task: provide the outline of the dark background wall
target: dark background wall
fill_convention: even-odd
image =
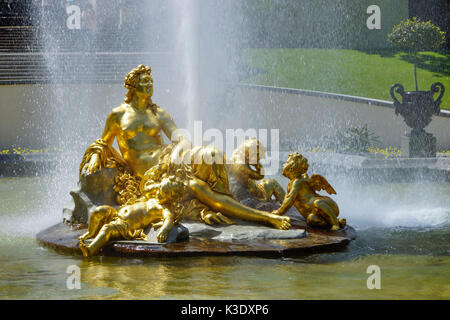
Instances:
[[[406,18],[416,16],[424,20],[430,20],[448,34],[450,21],[450,0],[225,0],[223,6],[223,12],[234,19],[232,23],[242,31],[238,40],[240,45],[246,47],[308,47],[331,48],[381,48],[389,46],[386,41],[386,35],[392,30],[392,26]],[[151,22],[167,15],[158,13],[153,14],[142,6],[143,3],[151,3],[159,7],[167,6],[170,1],[150,0],[97,0],[97,23],[99,32],[109,32],[117,30],[119,22],[119,10],[121,6],[124,13],[131,18],[123,27],[133,30],[139,30],[136,26]],[[42,4],[41,0],[0,0],[0,26],[23,25],[40,25],[41,21]],[[87,0],[46,0],[53,5],[47,8],[47,18],[53,25],[53,29],[65,29],[65,7],[67,3],[84,6]],[[366,12],[369,5],[378,5],[381,10],[381,30],[369,30],[366,26],[366,21],[370,14]],[[209,2],[214,0],[199,0],[200,6],[207,5],[201,1]],[[164,25],[164,19],[160,19],[155,25]],[[165,40],[163,33],[157,41]],[[450,43],[450,36],[447,36],[447,48]]]
[[[21,1],[13,0],[0,0],[0,26],[16,26],[31,25],[35,23],[31,18],[32,14],[33,0],[19,0]]]
[[[446,32],[446,43],[447,49],[450,49],[450,0],[410,0],[408,8],[409,10],[409,17],[418,17],[424,20],[431,20],[433,24],[438,25],[442,30]]]
[[[387,35],[395,24],[408,17],[408,0],[303,0],[299,1],[291,0],[247,0],[242,3],[243,20],[247,23],[245,29],[248,33],[248,47],[304,47],[327,48],[376,48],[388,46],[386,39]],[[376,5],[380,9],[381,29],[368,29],[367,20],[371,15],[366,12],[371,5]]]

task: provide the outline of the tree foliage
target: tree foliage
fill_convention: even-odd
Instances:
[[[414,18],[405,20],[394,26],[392,32],[388,36],[388,41],[400,48],[414,54],[414,72],[415,88],[418,92],[417,69],[417,52],[422,51],[438,49],[445,41],[445,32],[441,31],[439,27],[432,24],[431,21],[424,22],[416,17],[412,17]]]
[[[439,27],[432,24],[431,21],[424,22],[414,16],[412,19],[407,19],[394,26],[392,31],[388,36],[388,41],[392,43],[396,46],[404,50],[411,52],[415,52],[429,50],[437,50],[445,41],[445,33]]]

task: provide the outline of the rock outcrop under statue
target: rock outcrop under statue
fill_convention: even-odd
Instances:
[[[105,204],[113,206],[117,206],[116,199],[117,195],[113,188],[115,183],[114,179],[118,173],[118,168],[103,168],[103,169],[93,174],[89,175],[82,173],[80,177],[80,180],[75,188],[70,193],[71,198],[63,210],[63,222],[71,224],[78,224],[87,225],[89,221],[89,218],[96,207]]]

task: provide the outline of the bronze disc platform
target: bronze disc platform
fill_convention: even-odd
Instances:
[[[350,241],[356,238],[356,232],[351,226],[347,226],[343,229],[338,231],[331,231],[320,229],[308,228],[303,220],[293,219],[291,229],[306,229],[306,237],[295,239],[269,239],[247,240],[234,240],[226,241],[190,236],[189,241],[173,243],[153,243],[142,241],[114,241],[102,249],[98,255],[136,257],[169,257],[218,255],[225,256],[230,255],[279,257],[290,256],[298,254],[336,251],[345,248]],[[85,228],[77,229],[63,223],[59,223],[37,233],[37,240],[42,246],[51,248],[61,253],[81,255],[77,237],[86,232]]]

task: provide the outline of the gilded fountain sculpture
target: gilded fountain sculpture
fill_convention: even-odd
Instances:
[[[97,201],[83,214],[77,216],[75,207],[70,218],[64,218],[66,225],[76,226],[80,229],[87,227],[87,231],[77,236],[78,247],[86,257],[94,255],[113,240],[148,240],[145,230],[152,229],[157,230],[156,242],[165,243],[172,228],[183,221],[195,221],[210,225],[244,225],[251,224],[264,225],[280,230],[289,230],[292,225],[291,216],[285,214],[293,204],[306,220],[306,227],[334,231],[345,228],[345,219],[338,219],[339,208],[331,198],[319,195],[315,192],[324,189],[331,194],[336,192],[321,175],[306,176],[307,160],[297,153],[291,154],[283,169],[283,175],[290,179],[287,194],[275,179],[265,179],[260,160],[265,157],[266,149],[256,138],[247,139],[232,153],[230,162],[222,151],[212,146],[192,146],[190,141],[180,133],[171,115],[152,101],[153,81],[150,66],[139,65],[125,76],[124,86],[128,91],[123,103],[112,110],[107,119],[102,136],[88,147],[82,159],[79,169],[79,182],[88,198],[103,193],[105,178],[91,178],[95,176],[108,176],[115,196],[104,201]],[[269,203],[270,210],[244,204],[239,196],[243,189],[257,202]],[[230,192],[230,180],[240,191]],[[170,144],[163,144],[162,133],[170,139]],[[116,138],[119,151],[112,146]]]

